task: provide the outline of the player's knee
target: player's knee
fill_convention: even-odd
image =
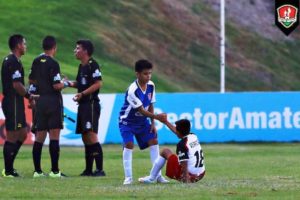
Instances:
[[[96,133],[92,132],[88,132],[84,134],[82,134],[82,142],[83,140],[84,144],[88,144],[88,145],[97,143],[98,141],[98,135]]]
[[[27,138],[27,131],[25,130],[21,132],[20,137],[20,141],[24,142]]]
[[[154,139],[149,140],[148,144],[149,146],[156,145],[158,144],[158,140],[156,138]]]
[[[98,142],[98,135],[94,132],[90,132],[89,135],[90,137],[89,138],[91,143],[93,143],[93,144]]]
[[[49,134],[49,138],[52,140],[59,140],[60,136],[60,129],[50,129]]]
[[[35,137],[35,141],[40,143],[44,143],[45,139],[46,139],[47,133],[41,132],[43,133],[39,132],[37,133],[36,133]]]
[[[12,143],[16,142],[18,138],[14,135],[16,134],[14,134],[10,131],[8,131],[6,132],[6,136],[5,140],[9,142],[13,142]]]
[[[134,146],[133,142],[129,142],[125,144],[124,147],[128,149],[133,149],[134,147]]]
[[[166,159],[167,159],[173,154],[171,150],[169,148],[165,148],[161,150],[160,155]]]
[[[27,134],[23,135],[21,138],[21,142],[24,142],[27,138]]]

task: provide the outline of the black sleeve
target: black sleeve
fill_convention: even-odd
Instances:
[[[187,140],[186,139],[182,139],[177,145],[177,149],[176,151],[179,161],[179,162],[184,161],[189,159],[188,154],[188,149],[186,145]]]
[[[36,80],[36,74],[35,76],[36,71],[35,67],[36,69],[36,60],[34,60],[31,67],[29,74],[29,80]]]
[[[91,63],[91,78],[93,82],[97,81],[98,80],[102,80],[102,76],[99,65],[95,62]]]
[[[22,65],[16,60],[11,60],[9,63],[9,70],[10,68],[9,73],[10,73],[9,76],[11,76],[13,82],[22,82],[24,77],[22,77]]]
[[[61,82],[60,66],[59,65],[57,62],[53,62],[51,69],[50,76],[51,81],[52,79],[52,83],[53,85]]]

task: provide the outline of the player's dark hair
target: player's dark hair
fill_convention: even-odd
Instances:
[[[182,120],[179,120],[175,122],[176,126],[176,130],[181,134],[184,136],[188,135],[190,133],[190,129],[191,125],[189,120],[185,119],[180,119]]]
[[[43,40],[42,46],[44,50],[49,50],[53,49],[56,45],[56,41],[55,37],[51,36],[46,36]]]
[[[141,72],[145,69],[151,69],[153,68],[152,63],[147,60],[143,59],[139,60],[135,63],[135,71],[137,72]]]
[[[92,55],[94,51],[94,47],[91,41],[86,39],[80,39],[82,40],[78,40],[76,43],[77,45],[81,45],[83,49],[87,51],[88,55],[90,56]]]
[[[9,38],[9,41],[8,42],[10,50],[14,50],[17,46],[17,45],[22,43],[24,38],[21,34],[13,34],[15,35],[11,35]]]

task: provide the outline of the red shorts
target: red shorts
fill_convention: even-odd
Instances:
[[[174,179],[180,181],[181,181],[182,177],[181,168],[180,164],[179,164],[177,155],[173,154],[168,158],[166,168],[166,176],[172,179]],[[205,170],[203,173],[198,176],[189,173],[191,180],[191,182],[196,182],[200,180],[204,177],[205,173]]]

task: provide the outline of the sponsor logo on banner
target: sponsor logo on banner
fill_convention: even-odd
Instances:
[[[281,31],[285,33],[287,36],[293,31],[294,31],[299,24],[299,0],[275,0],[275,23]]]
[[[272,129],[300,129],[300,110],[294,111],[289,107],[285,107],[281,110],[273,110],[269,112],[263,111],[246,111],[241,107],[233,107],[230,111],[222,112],[205,112],[199,107],[195,107],[192,112],[186,112],[178,114],[170,112],[166,114],[168,114],[168,120],[172,123],[180,119],[184,118],[189,120],[192,122],[194,130],[203,130],[207,131],[224,130],[245,130]],[[165,112],[159,108],[155,108],[155,113],[160,113]],[[158,130],[162,129],[164,125],[158,122],[157,128]]]

